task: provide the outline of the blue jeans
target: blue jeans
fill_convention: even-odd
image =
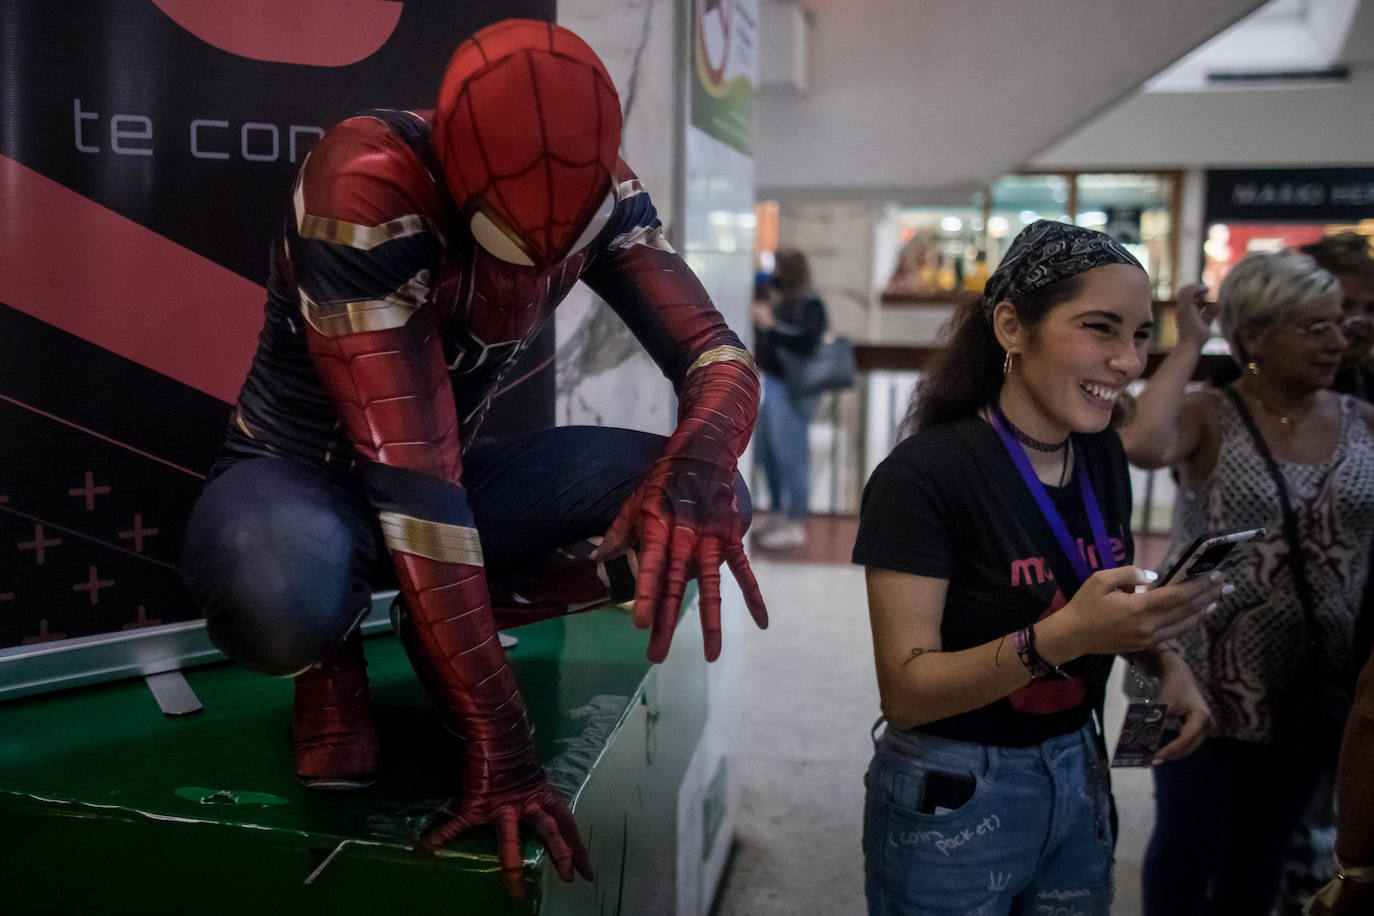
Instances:
[[[933,914],[1108,916],[1111,903],[1114,842],[1107,770],[1091,725],[1027,748],[1006,748],[957,741],[890,729],[876,742],[876,752],[865,779],[867,789],[864,820],[865,885],[870,916],[911,916]],[[923,792],[934,773],[971,778],[975,783],[971,797],[961,806],[940,814],[922,813]]]
[[[816,411],[820,396],[796,397],[789,393],[782,378],[763,372],[764,392],[755,438],[757,453],[766,475],[772,510],[784,512],[789,519],[800,520],[807,516],[809,496],[809,425]]]
[[[1191,756],[1154,767],[1156,820],[1143,865],[1143,911],[1147,916],[1268,915],[1278,890],[1283,853],[1313,793],[1320,767],[1287,749],[1225,738],[1210,738]]]

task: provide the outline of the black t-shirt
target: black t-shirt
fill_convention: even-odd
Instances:
[[[949,581],[941,627],[942,651],[958,651],[999,639],[1061,608],[1079,587],[1073,569],[994,428],[976,415],[925,429],[900,443],[875,470],[865,489],[853,561],[858,564]],[[998,746],[1027,746],[1078,729],[1101,704],[1113,658],[1087,655],[1063,666],[1070,679],[1042,679],[984,707],[917,727],[922,733]],[[1119,566],[1130,563],[1134,555],[1130,530],[1131,492],[1126,460],[1118,434],[1110,429],[1099,434],[1075,436],[1076,447],[1082,450]],[[1064,488],[1046,487],[1074,539],[1094,569],[1101,568],[1078,483],[1071,479]],[[1019,664],[1009,640],[1006,649],[1013,663]]]

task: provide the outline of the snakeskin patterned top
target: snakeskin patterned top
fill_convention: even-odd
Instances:
[[[1196,489],[1180,485],[1169,542],[1169,563],[1205,531],[1267,527],[1265,540],[1247,543],[1226,578],[1235,588],[1203,622],[1180,639],[1180,647],[1216,717],[1217,735],[1268,744],[1289,732],[1293,692],[1310,689],[1305,614],[1294,584],[1278,489],[1233,403],[1216,391],[1221,444],[1213,474]],[[1356,398],[1340,396],[1341,434],[1330,457],[1313,465],[1279,462],[1300,527],[1308,578],[1312,588],[1321,665],[1341,677],[1353,677],[1356,665],[1350,642],[1369,570],[1370,539],[1374,534],[1374,438],[1361,418]]]
[[[1295,588],[1277,487],[1231,399],[1216,392],[1221,441],[1217,463],[1209,478],[1198,488],[1180,486],[1170,539],[1170,563],[1198,536],[1206,532],[1264,526],[1269,530],[1264,540],[1243,546],[1238,563],[1226,573],[1236,592],[1221,599],[1219,608],[1180,640],[1182,652],[1211,706],[1220,736],[1268,744],[1290,732],[1294,692],[1313,688],[1306,655],[1306,615]],[[1353,397],[1341,395],[1339,443],[1329,457],[1316,464],[1279,463],[1298,518],[1308,577],[1313,593],[1320,661],[1336,677],[1353,677],[1352,633],[1366,582],[1374,524],[1374,441]]]

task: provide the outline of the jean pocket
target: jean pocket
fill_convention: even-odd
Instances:
[[[974,808],[984,789],[985,781],[980,775],[967,771],[936,769],[908,765],[890,770],[887,778],[881,781],[887,795],[886,804],[904,816],[933,823],[952,820]]]

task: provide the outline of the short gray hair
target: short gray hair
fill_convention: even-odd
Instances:
[[[1247,324],[1272,326],[1291,313],[1340,290],[1339,284],[1333,275],[1319,267],[1313,257],[1291,250],[1274,253],[1258,252],[1247,255],[1228,273],[1221,285],[1218,297],[1221,304],[1221,331],[1230,345],[1233,359],[1242,366],[1248,359],[1237,336],[1238,329]]]

